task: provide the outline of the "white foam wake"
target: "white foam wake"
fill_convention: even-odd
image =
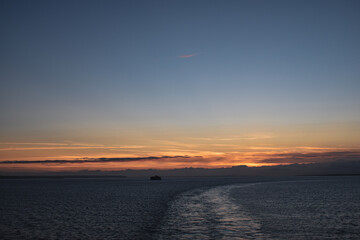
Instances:
[[[167,215],[164,220],[158,235],[156,239],[270,239],[261,232],[261,227],[258,221],[252,217],[238,204],[233,201],[229,195],[231,190],[235,188],[249,186],[249,184],[232,185],[216,187],[206,191],[198,190],[193,190],[182,194],[173,203],[170,207]]]

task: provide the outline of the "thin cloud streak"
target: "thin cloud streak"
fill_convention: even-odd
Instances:
[[[188,58],[198,55],[197,53],[195,53],[193,54],[182,55],[178,57],[180,58]]]
[[[53,163],[57,164],[78,163],[94,163],[115,162],[125,162],[146,161],[155,161],[169,159],[173,159],[180,158],[178,159],[189,158],[191,157],[187,156],[161,156],[159,157],[148,157],[126,158],[86,158],[71,160],[31,160],[27,161],[23,160],[5,161],[1,161],[0,164],[42,164],[44,163],[49,164]]]
[[[262,163],[275,163],[279,164],[304,163],[310,163],[327,162],[339,160],[345,160],[349,161],[356,160],[360,160],[360,152],[354,151],[341,151],[337,152],[322,152],[300,153],[286,153],[274,154],[269,158],[259,161]]]
[[[137,149],[144,148],[144,146],[109,146],[111,147],[103,146],[55,146],[54,144],[54,147],[20,147],[14,147],[4,148],[0,148],[0,151],[17,151],[36,150],[57,150],[82,149]]]
[[[56,143],[40,142],[0,142],[0,145],[39,145],[56,146],[60,146],[69,145],[71,144],[65,143]],[[76,145],[78,145],[77,143]]]
[[[337,151],[339,152],[330,151],[319,153],[320,152],[300,153],[296,152],[288,153],[268,153],[264,154],[254,153],[217,154],[212,153],[193,156],[186,155],[168,156],[168,155],[144,157],[124,157],[120,158],[116,157],[112,158],[107,157],[95,158],[62,159],[30,160],[13,160],[1,161],[0,164],[74,164],[99,163],[144,162],[151,162],[156,163],[163,162],[167,164],[184,164],[184,166],[188,164],[201,164],[201,166],[208,165],[209,167],[218,166],[225,166],[242,164],[271,165],[281,164],[279,165],[288,164],[316,163],[327,162],[339,160],[351,161],[360,160],[360,152],[356,151]]]

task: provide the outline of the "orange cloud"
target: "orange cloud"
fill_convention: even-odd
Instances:
[[[77,149],[137,149],[144,148],[144,146],[139,146],[135,145],[133,146],[129,145],[119,146],[101,146],[97,145],[91,146],[73,146],[53,145],[48,145],[51,147],[14,147],[0,148],[0,151],[21,151],[30,150],[28,151],[35,150],[54,150]]]
[[[128,168],[133,169],[167,169],[189,167],[214,168],[223,167],[229,167],[241,165],[254,166],[263,166],[291,164],[296,163],[300,164],[305,163],[319,163],[330,162],[339,160],[352,161],[356,161],[360,160],[360,152],[356,151],[349,151],[333,152],[310,152],[306,153],[292,152],[281,153],[273,152],[260,153],[258,152],[248,152],[228,154],[222,154],[218,155],[214,154],[198,156],[178,155],[145,156],[143,157],[111,157],[89,158],[61,159],[27,160],[14,160],[0,161],[0,165],[9,167],[14,166],[26,168],[25,164],[30,169],[38,168],[55,169],[60,168],[65,169],[69,168],[74,169],[101,169],[99,170],[115,169],[119,170]]]
[[[197,55],[197,53],[195,53],[194,54],[182,55],[178,57],[180,58],[189,58]]]

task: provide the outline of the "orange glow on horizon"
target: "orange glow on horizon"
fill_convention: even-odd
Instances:
[[[331,161],[338,159],[353,159],[360,150],[360,136],[353,127],[332,125],[332,129],[328,126],[323,126],[314,134],[314,127],[293,128],[287,127],[271,128],[271,131],[258,126],[263,132],[250,127],[245,133],[233,128],[219,130],[201,129],[182,131],[177,130],[146,132],[136,132],[118,137],[112,137],[106,132],[102,135],[94,130],[92,137],[88,136],[84,140],[71,141],[67,140],[51,141],[44,139],[35,142],[27,141],[6,141],[0,142],[0,162],[10,161],[8,164],[0,163],[0,171],[67,171],[92,170],[101,170],[105,171],[131,169],[168,169],[192,167],[197,168],[225,168],[234,166],[245,165],[252,167],[270,166],[299,163],[313,163]],[[141,160],[132,159],[128,160],[111,160],[101,161],[102,158],[145,158]],[[35,161],[35,163],[17,163],[12,161]],[[53,162],[56,160],[66,161],[79,160],[71,163],[63,162]],[[82,161],[87,159],[100,159],[96,162]],[[166,158],[166,156],[172,157],[177,156],[184,156],[176,158]],[[160,159],[145,159],[149,157],[154,157]],[[36,161],[48,161],[42,163]]]
[[[228,154],[224,153],[219,153],[211,154],[207,152],[190,153],[185,155],[179,155],[179,152],[174,153],[166,152],[159,153],[153,156],[147,155],[125,154],[121,155],[117,154],[99,155],[83,158],[71,156],[45,157],[41,159],[32,157],[25,160],[19,160],[13,159],[11,163],[3,163],[1,166],[2,170],[13,171],[47,171],[51,172],[89,170],[116,171],[130,169],[138,170],[151,169],[159,169],[163,170],[185,168],[227,168],[235,166],[245,165],[249,167],[259,167],[266,166],[285,165],[295,163],[315,163],[321,161],[321,157],[329,152],[310,151],[306,153],[292,152],[277,152],[272,151],[268,152],[254,152],[232,153]],[[287,159],[294,155],[309,158],[299,162],[287,161]],[[28,161],[32,163],[16,163],[16,161]],[[313,157],[312,154],[319,154],[319,157]],[[75,161],[75,162],[66,163],[66,161]],[[47,161],[42,163],[38,161]],[[334,154],[337,152],[330,152]],[[55,162],[61,160],[62,162]],[[157,157],[154,159],[151,157]]]

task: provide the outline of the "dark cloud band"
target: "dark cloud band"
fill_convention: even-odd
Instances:
[[[327,162],[339,160],[360,160],[360,152],[352,151],[342,151],[340,152],[329,152],[313,153],[315,152],[309,153],[287,153],[275,154],[270,158],[265,159],[260,162],[265,163],[306,163]]]
[[[58,164],[79,163],[94,163],[115,162],[125,162],[146,161],[153,161],[169,159],[180,158],[191,158],[188,156],[162,156],[158,157],[148,157],[126,158],[87,158],[71,160],[31,160],[27,161],[23,160],[7,161],[1,161],[0,164],[45,164],[43,163],[52,164],[50,163]]]

